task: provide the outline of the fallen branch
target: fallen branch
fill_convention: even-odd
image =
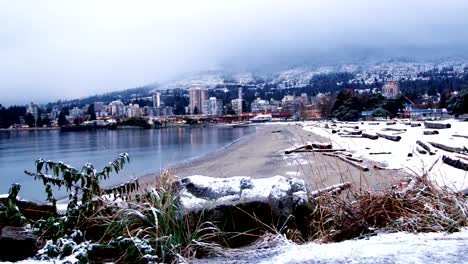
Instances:
[[[399,141],[401,140],[401,136],[396,136],[379,133],[376,133],[378,136],[389,140],[395,141]]]
[[[458,160],[450,158],[450,157],[444,155],[442,158],[443,162],[453,167],[463,170],[468,171],[468,163],[466,163],[459,159]]]

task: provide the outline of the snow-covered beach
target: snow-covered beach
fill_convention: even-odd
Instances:
[[[415,150],[417,146],[416,141],[431,142],[439,143],[450,146],[462,148],[468,146],[468,138],[462,137],[468,135],[468,122],[464,122],[452,119],[439,122],[441,123],[450,124],[451,128],[441,129],[427,129],[422,122],[410,122],[413,124],[420,124],[411,126],[408,121],[396,120],[396,124],[388,125],[385,121],[350,123],[338,123],[334,126],[329,122],[305,122],[302,124],[305,130],[322,136],[327,139],[339,148],[343,148],[350,152],[357,157],[378,162],[388,169],[396,169],[404,171],[410,174],[422,175],[427,172],[429,177],[437,181],[438,185],[447,186],[458,191],[468,188],[468,172],[443,163],[442,158],[443,154],[458,160],[457,154],[433,147],[435,155],[426,154],[422,154]],[[332,130],[353,130],[350,126],[359,127],[359,130],[371,134],[380,133],[400,136],[401,140],[397,142],[385,139],[380,137],[376,140],[359,137],[344,137],[338,133],[332,133]],[[437,131],[439,134],[425,135],[422,131]],[[373,155],[369,153],[380,153],[382,152],[389,152],[390,154]],[[409,152],[413,155],[408,156]]]

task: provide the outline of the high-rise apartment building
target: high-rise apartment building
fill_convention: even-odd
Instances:
[[[208,89],[206,88],[195,87],[189,89],[189,106],[190,114],[204,114],[203,111],[205,100],[208,99]]]
[[[156,91],[153,95],[153,106],[154,108],[158,108],[161,107],[161,93],[157,92]]]

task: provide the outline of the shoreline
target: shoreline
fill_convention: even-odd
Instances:
[[[364,162],[369,165],[370,170],[366,172],[360,170],[341,160],[318,153],[296,153],[285,156],[284,151],[303,144],[308,141],[314,141],[329,142],[327,138],[303,129],[303,127],[294,123],[271,123],[256,126],[256,130],[252,134],[245,136],[223,148],[194,159],[185,161],[174,165],[170,165],[165,168],[171,170],[180,178],[195,175],[201,175],[220,178],[239,176],[248,176],[254,178],[263,178],[278,175],[303,179],[310,190],[316,189],[348,181],[363,189],[382,189],[398,183],[403,179],[407,178],[408,174],[402,171],[390,170],[378,170],[373,168],[374,161],[368,160]],[[142,187],[148,186],[160,173],[155,172],[147,174],[138,178]]]

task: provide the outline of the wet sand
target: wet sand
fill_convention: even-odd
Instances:
[[[206,156],[171,168],[179,178],[194,175],[202,175],[216,177],[249,176],[255,178],[269,177],[279,175],[304,179],[310,189],[315,189],[343,182],[349,181],[363,189],[379,189],[398,183],[400,179],[407,177],[404,172],[392,170],[377,170],[373,168],[374,163],[370,161],[363,162],[371,169],[365,172],[337,158],[326,156],[320,153],[296,153],[288,155],[284,154],[285,150],[302,145],[308,141],[317,141],[326,142],[326,139],[312,133],[305,131],[299,126],[293,123],[287,124],[266,124],[257,126],[255,132],[223,149],[210,154]],[[149,175],[141,178],[140,183],[144,186],[151,183],[156,175]]]

